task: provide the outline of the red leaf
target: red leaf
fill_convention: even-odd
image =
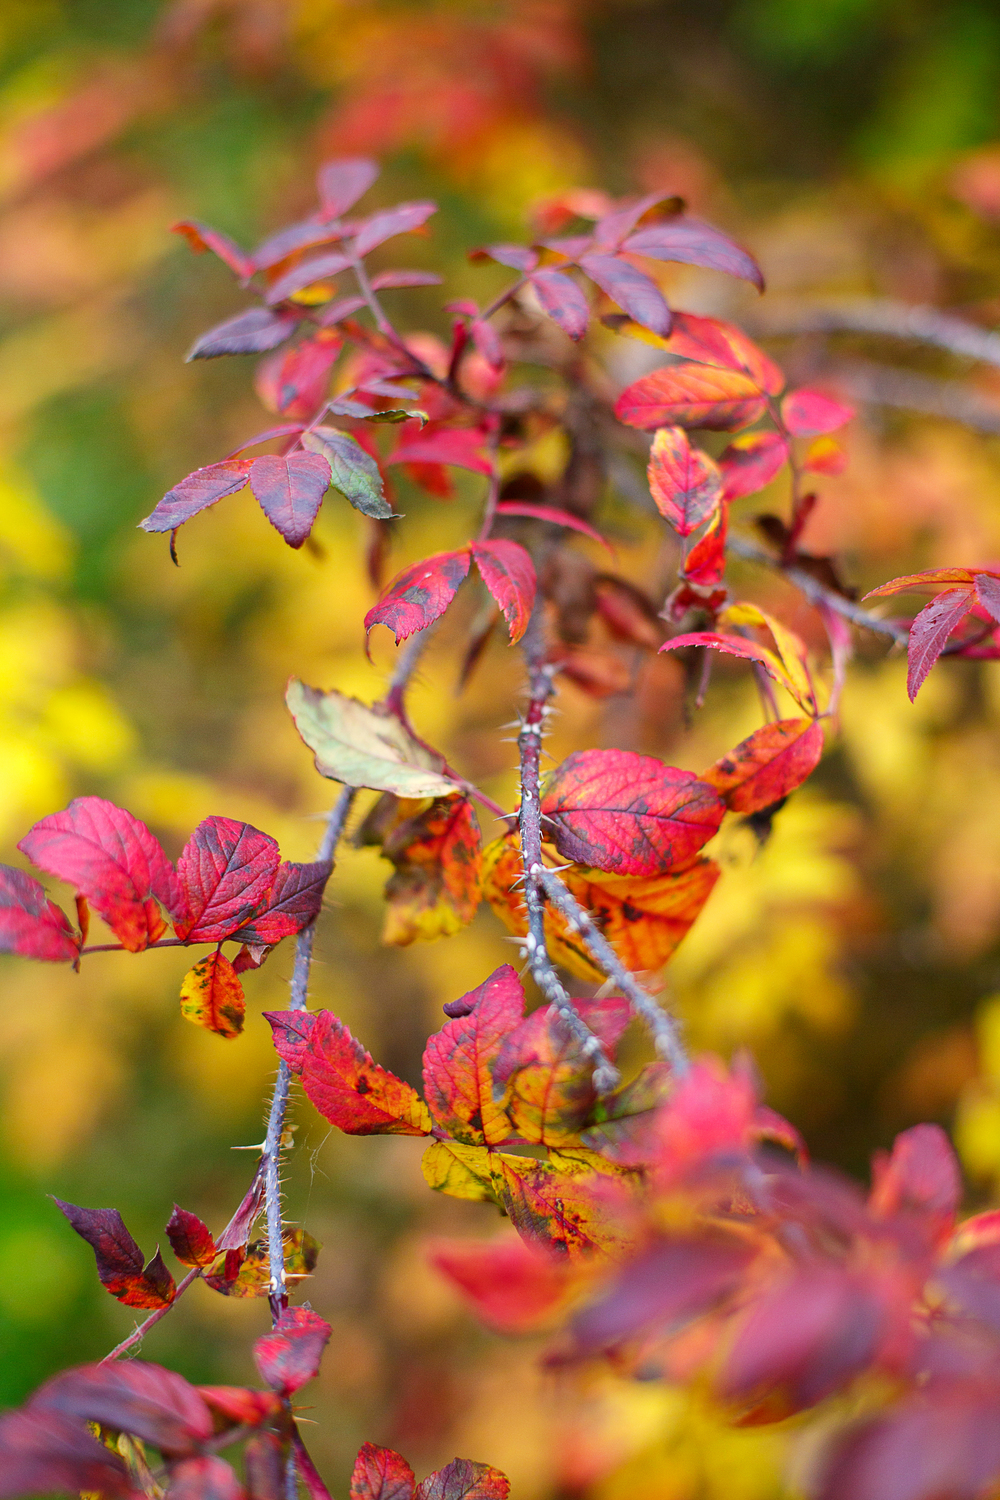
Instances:
[[[676,636],[669,640],[659,649],[663,652],[694,646],[718,650],[724,653],[761,663],[772,677],[771,665],[776,662],[774,654],[755,642],[741,637],[705,631],[699,631]],[[774,680],[781,681],[780,677]]]
[[[216,1456],[207,1456],[186,1459],[171,1467],[166,1500],[246,1500],[245,1492],[233,1469],[226,1461]]]
[[[142,1251],[129,1232],[117,1210],[91,1210],[75,1206],[53,1198],[74,1229],[94,1250],[99,1278],[103,1286],[118,1300],[129,1306],[155,1309],[169,1306],[175,1295],[174,1282],[158,1251],[145,1267]]]
[[[198,1216],[175,1205],[166,1229],[166,1233],[173,1253],[182,1264],[191,1267],[210,1265],[218,1253],[218,1248],[208,1228]]]
[[[200,1395],[183,1377],[157,1365],[136,1359],[83,1366],[61,1373],[42,1386],[32,1398],[27,1411],[54,1411],[129,1433],[169,1454],[186,1454],[213,1435],[212,1414]]]
[[[350,1500],[411,1500],[415,1486],[415,1476],[409,1464],[397,1452],[366,1442],[358,1453],[350,1484]]]
[[[980,573],[975,576],[974,583],[975,590],[978,601],[994,620],[1000,621],[1000,581],[993,575]]]
[[[178,859],[178,872],[188,905],[188,914],[182,922],[175,924],[178,936],[187,941],[218,941],[227,937],[264,909],[280,863],[280,854],[276,841],[250,825],[214,815],[199,824]]]
[[[317,173],[317,184],[322,212],[329,219],[337,218],[351,208],[364,193],[370,188],[378,177],[380,168],[376,162],[367,158],[340,158],[321,165]]]
[[[817,391],[809,389],[801,389],[787,395],[782,403],[782,415],[788,430],[796,436],[808,437],[828,434],[842,427],[854,417],[854,410]]]
[[[449,465],[488,475],[492,474],[492,464],[483,452],[483,432],[474,428],[455,428],[434,431],[427,430],[403,441],[386,461],[388,464],[409,463],[437,463]]]
[[[663,222],[640,229],[625,241],[623,248],[630,252],[660,260],[684,263],[724,272],[748,281],[763,291],[764,279],[758,264],[750,253],[713,226],[690,216],[680,214]]]
[[[425,628],[444,613],[469,571],[471,553],[467,547],[459,551],[436,554],[406,569],[392,581],[376,605],[366,615],[364,623],[367,633],[377,624],[383,624],[393,631],[397,646],[413,634]]]
[[[315,336],[302,341],[287,351],[278,351],[260,363],[255,379],[255,388],[263,403],[274,411],[307,421],[313,419],[328,395],[331,370],[343,345],[340,333],[327,329],[320,329]]]
[[[714,588],[721,584],[724,577],[726,562],[726,542],[728,522],[728,509],[726,505],[722,505],[705,533],[691,549],[685,560],[682,575],[686,582],[699,588]]]
[[[399,234],[419,229],[437,209],[437,205],[429,201],[416,201],[398,205],[391,209],[376,213],[362,222],[356,234],[353,246],[354,257],[359,259],[387,240]]]
[[[456,1458],[443,1468],[429,1475],[421,1482],[416,1491],[416,1500],[506,1500],[510,1490],[509,1480],[501,1471],[484,1464]]]
[[[257,946],[273,945],[285,937],[296,934],[315,920],[320,911],[325,888],[333,867],[329,860],[309,863],[283,862],[279,867],[269,894],[266,908],[249,924],[232,934],[234,940]]]
[[[699,449],[692,447],[684,431],[679,427],[665,427],[656,431],[647,472],[651,493],[659,511],[680,536],[689,536],[712,514],[719,502],[721,491],[721,478],[717,464]]]
[[[190,220],[178,222],[171,226],[172,231],[183,236],[196,253],[213,252],[228,266],[241,281],[248,281],[255,271],[253,261],[230,237],[199,221]]]
[[[244,1448],[244,1467],[249,1500],[286,1500],[287,1494],[285,1483],[286,1468],[281,1440],[275,1432],[263,1431],[253,1435]]]
[[[46,961],[76,963],[82,942],[64,912],[47,897],[40,883],[22,871],[0,864],[0,951]]]
[[[126,811],[99,797],[76,798],[65,811],[53,814],[36,823],[18,846],[38,867],[76,887],[105,920],[126,949],[137,953],[161,935],[165,926],[154,901],[158,901],[178,920],[183,918],[184,902],[178,877],[159,844],[145,824]]]
[[[667,347],[671,353],[684,358],[742,372],[750,376],[760,390],[771,395],[780,394],[785,385],[784,373],[739,327],[723,320],[678,311],[674,317],[674,325]]]
[[[571,339],[578,340],[583,337],[589,323],[590,309],[584,293],[570,275],[556,270],[545,269],[536,271],[529,278],[543,310]]]
[[[788,445],[783,437],[773,432],[757,432],[737,437],[722,453],[719,463],[723,478],[723,500],[732,501],[757,493],[774,479],[788,459]]]
[[[338,1018],[326,1010],[301,1018],[301,1012],[265,1013],[273,1029],[275,1049],[292,1070],[299,1073],[305,1093],[323,1116],[346,1133],[424,1135],[430,1132],[431,1122],[426,1106],[411,1086],[376,1064]]]
[[[637,322],[663,338],[669,334],[672,324],[671,312],[658,287],[648,276],[625,260],[613,255],[589,254],[581,257],[578,262],[582,270],[615,302]]]
[[[237,1249],[246,1245],[255,1221],[259,1214],[264,1203],[265,1187],[265,1175],[262,1162],[258,1168],[250,1187],[227,1226],[217,1238],[219,1251]]]
[[[293,548],[301,547],[311,531],[324,495],[330,484],[331,472],[328,461],[318,454],[298,452],[285,456],[267,455],[254,459],[250,474],[250,486],[269,521]]]
[[[909,697],[912,701],[953,633],[970,609],[974,596],[972,590],[956,589],[940,594],[921,610],[911,623],[908,644],[908,670],[907,688]]]
[[[458,1240],[433,1242],[427,1250],[431,1264],[458,1287],[469,1300],[478,1317],[490,1327],[508,1335],[531,1331],[563,1305],[569,1284],[567,1260],[544,1250],[538,1243],[528,1243],[515,1233],[508,1233],[488,1242]]]
[[[656,758],[618,750],[592,750],[572,753],[555,771],[545,787],[541,807],[545,828],[561,854],[576,863],[620,875],[651,876],[687,864],[718,829],[726,808],[716,792],[689,772],[668,766]]]
[[[233,1039],[242,1032],[245,1014],[245,998],[241,983],[231,962],[219,949],[197,962],[184,977],[180,991],[180,1006],[182,1016],[191,1023],[201,1026],[226,1039]]]
[[[524,993],[513,967],[504,964],[479,986],[445,1008],[451,1018],[441,1030],[429,1038],[423,1057],[424,1094],[435,1122],[458,1140],[474,1144],[496,1144],[508,1138],[511,1132],[501,1101],[494,1099],[491,1065],[499,1055],[504,1039],[523,1017]]]
[[[350,266],[351,258],[341,251],[331,251],[308,261],[301,262],[277,277],[269,286],[266,293],[266,299],[269,304],[274,305],[318,282],[324,281],[342,272]]]
[[[658,369],[634,382],[618,397],[614,413],[625,423],[646,430],[673,425],[728,431],[740,429],[759,419],[764,413],[766,404],[755,381],[742,372],[711,365],[687,362]]]
[[[843,447],[830,436],[821,436],[811,441],[802,460],[803,469],[832,476],[837,476],[843,473],[847,464],[847,454]]]
[[[326,1345],[332,1334],[332,1327],[317,1314],[306,1308],[284,1310],[271,1333],[259,1337],[253,1347],[254,1360],[263,1382],[285,1396],[292,1395],[317,1374]]]
[[[536,1010],[509,1033],[492,1068],[494,1091],[503,1095],[514,1133],[522,1140],[557,1148],[579,1146],[581,1133],[597,1101],[592,1074],[578,1041],[569,1033],[558,1010],[550,1004]],[[628,1001],[615,997],[572,1001],[577,1013],[612,1056],[630,1020],[631,1012]]]
[[[197,340],[185,358],[190,361],[234,354],[261,353],[273,349],[291,336],[300,321],[296,314],[276,313],[265,307],[254,307],[213,327]]]
[[[530,556],[524,548],[515,542],[503,538],[482,542],[475,541],[470,545],[478,570],[488,590],[505,615],[512,644],[523,636],[530,618],[536,591],[536,578],[534,566]]]
[[[252,461],[244,459],[228,459],[196,470],[171,489],[156,506],[153,512],[139,524],[147,532],[155,533],[173,530],[201,511],[246,486]]]
[[[800,718],[773,722],[757,730],[702,774],[702,780],[715,787],[732,811],[749,814],[771,806],[804,782],[821,758],[824,742],[822,725],[816,721]]]
[[[950,1237],[962,1196],[962,1180],[955,1153],[944,1130],[936,1124],[919,1124],[896,1136],[891,1153],[877,1152],[873,1160],[873,1183],[869,1203],[874,1215],[887,1218],[905,1213],[926,1220],[932,1230],[932,1238],[939,1243]]]
[[[0,1498],[14,1500],[26,1494],[54,1491],[96,1492],[105,1497],[133,1497],[135,1493],[123,1460],[97,1440],[80,1422],[53,1412],[29,1409],[9,1411],[0,1418]]]
[[[512,500],[499,502],[496,508],[497,515],[512,515],[525,517],[572,529],[598,542],[612,554],[614,550],[600,532],[584,520],[558,507]]]

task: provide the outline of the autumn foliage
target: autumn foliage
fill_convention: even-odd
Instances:
[[[341,787],[314,862],[287,862],[269,834],[222,815],[202,820],[173,861],[144,822],[101,796],[80,797],[35,823],[17,846],[29,862],[76,897],[73,920],[23,868],[0,868],[0,948],[23,958],[79,967],[91,952],[204,946],[180,987],[181,1016],[231,1042],[244,1030],[244,988],[284,938],[296,938],[288,1008],[268,1012],[278,1072],[264,1142],[244,1200],[217,1234],[192,1211],[163,1204],[164,1238],[181,1272],[139,1247],[118,1211],[55,1203],[93,1252],[102,1287],[148,1319],[103,1361],[59,1374],[0,1422],[0,1496],[54,1490],[195,1500],[278,1500],[300,1481],[314,1500],[328,1493],[308,1453],[295,1395],[318,1371],[336,1310],[294,1305],[321,1252],[307,1228],[284,1219],[279,1182],[291,1088],[342,1133],[422,1137],[427,1187],[457,1199],[493,1206],[516,1233],[436,1243],[431,1259],[491,1329],[544,1333],[550,1370],[596,1365],[701,1391],[725,1423],[761,1426],[820,1409],[809,1489],[822,1500],[974,1498],[1000,1483],[1000,1222],[991,1211],[962,1220],[958,1161],[939,1126],[917,1125],[874,1161],[869,1192],[811,1162],[796,1127],[766,1106],[750,1058],[689,1057],[658,976],[711,900],[721,867],[712,845],[727,818],[747,820],[760,840],[835,741],[853,630],[879,628],[908,641],[911,699],[941,656],[1000,657],[1000,572],[966,565],[894,578],[869,595],[938,590],[912,621],[868,612],[830,558],[804,551],[803,530],[816,504],[807,476],[843,469],[837,434],[854,415],[834,390],[798,385],[735,323],[670,308],[656,270],[663,262],[700,267],[764,287],[754,256],[671,195],[567,194],[544,205],[529,243],[470,247],[473,261],[513,273],[492,300],[451,300],[451,343],[396,328],[382,297],[439,281],[426,270],[370,270],[365,258],[400,235],[426,231],[434,203],[359,208],[378,175],[373,161],[348,156],[319,169],[315,211],[248,251],[202,222],[175,225],[195,251],[216,255],[252,301],[196,341],[190,359],[261,355],[254,383],[271,423],[175,483],[141,524],[183,557],[178,531],[214,504],[258,505],[289,548],[309,546],[321,506],[351,505],[361,515],[376,601],[356,626],[359,652],[383,625],[401,650],[386,695],[376,703],[290,678],[286,707],[318,774]],[[374,1059],[336,1014],[306,1004],[315,927],[340,840],[356,808],[352,837],[389,861],[383,941],[399,946],[454,936],[485,905],[505,927],[524,971],[505,964],[442,1002],[446,1021],[426,1042],[421,1089]],[[629,687],[608,640],[630,651],[634,669],[671,652],[699,708],[724,657],[756,687],[760,724],[698,773],[625,748],[582,746],[543,771],[545,723],[562,680],[599,699]],[[463,590],[478,610],[455,675],[469,682],[492,635],[523,648],[527,701],[497,705],[495,729],[517,712],[520,802],[502,807],[450,763],[412,719],[406,692],[424,643]],[[267,1299],[273,1324],[253,1345],[262,1388],[204,1387],[126,1354],[196,1280],[223,1297]],[[619,569],[581,472],[584,437],[630,470],[677,563],[669,597],[654,600]],[[763,518],[770,548],[755,560],[799,590],[813,613],[810,636],[729,589],[729,509],[788,471],[789,515]],[[490,1466],[459,1459],[419,1482],[400,1454],[366,1443],[357,1457],[350,1500],[505,1500],[508,1481]],[[402,472],[430,506],[453,495],[453,469],[472,475],[482,504],[472,534],[455,511],[453,544],[385,576]],[[620,339],[654,361],[622,388],[599,360]],[[533,472],[532,447],[554,436],[570,456],[558,479]],[[115,941],[89,943],[92,912]],[[602,572],[580,558],[602,547]]]

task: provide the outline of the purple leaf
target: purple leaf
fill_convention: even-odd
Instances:
[[[522,245],[501,243],[487,246],[471,252],[470,258],[476,260],[488,258],[509,268],[528,273],[534,270],[538,262],[538,252]]]
[[[443,278],[436,273],[416,270],[388,270],[371,278],[372,289],[376,291],[385,290],[433,286],[442,284]]]
[[[355,238],[353,249],[355,258],[360,258],[387,240],[399,234],[412,231],[422,226],[437,209],[437,204],[427,201],[417,201],[398,205],[393,208],[373,215],[362,223]]]
[[[287,339],[297,327],[299,320],[295,315],[275,313],[265,307],[254,307],[210,329],[197,340],[186,357],[187,361],[217,357],[221,355],[264,352],[275,348]]]
[[[167,493],[149,516],[140,523],[141,528],[152,533],[171,531],[220,499],[245,487],[252,461],[243,459],[228,459],[201,468],[188,475]]]
[[[379,167],[376,162],[367,158],[344,158],[331,161],[321,166],[317,173],[317,185],[323,215],[329,219],[337,218],[353,206],[373,184],[379,175]]]
[[[37,1390],[26,1409],[29,1415],[39,1411],[53,1411],[85,1421],[93,1421],[136,1436],[167,1453],[186,1453],[212,1436],[214,1426],[211,1412],[198,1391],[181,1376],[160,1366],[138,1360],[84,1366],[62,1372]]]
[[[588,302],[582,290],[569,275],[556,270],[541,270],[533,273],[530,279],[543,309],[572,339],[577,340],[586,332],[590,314]]]
[[[595,226],[594,235],[595,249],[612,251],[617,250],[644,214],[661,203],[667,203],[673,206],[675,216],[683,206],[683,199],[659,191],[655,191],[620,206],[599,220]]]
[[[764,279],[758,264],[750,253],[713,226],[690,216],[681,215],[662,224],[656,224],[639,230],[625,241],[623,248],[630,252],[655,259],[684,263],[721,271],[748,281],[763,291]]]
[[[908,658],[909,668],[907,686],[909,696],[912,701],[947,643],[949,637],[969,609],[973,598],[972,590],[956,589],[938,595],[920,611],[911,624],[908,645]]]
[[[672,316],[660,290],[650,278],[626,261],[612,255],[593,254],[581,256],[579,264],[588,276],[631,317],[661,337],[668,336],[672,325]]]
[[[324,495],[330,484],[330,464],[319,454],[298,452],[287,456],[266,455],[254,460],[250,473],[250,486],[268,519],[291,547],[297,548],[302,545],[311,531]]]
[[[287,227],[264,240],[254,251],[251,258],[256,269],[261,270],[272,268],[297,250],[316,248],[341,240],[351,231],[349,226],[332,227],[321,222],[316,215],[307,220]]]
[[[283,274],[268,288],[266,299],[269,304],[276,304],[316,282],[338,274],[347,268],[351,263],[349,258],[341,252],[332,252],[307,262],[301,263]]]

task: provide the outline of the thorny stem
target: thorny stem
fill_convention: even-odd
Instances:
[[[577,930],[600,968],[618,987],[647,1025],[660,1055],[670,1063],[675,1074],[681,1076],[690,1066],[686,1051],[680,1041],[677,1024],[639,983],[619,958],[588,912],[576,900],[555,872],[538,865],[532,872],[551,902],[567,920],[571,928]]]
[[[537,607],[525,637],[524,652],[529,671],[529,701],[518,738],[520,758],[521,797],[519,822],[528,928],[524,941],[532,976],[548,1002],[555,1007],[566,1027],[594,1067],[594,1085],[599,1094],[610,1092],[619,1082],[619,1074],[608,1059],[600,1041],[579,1016],[548,955],[544,927],[545,902],[540,876],[542,868],[540,797],[540,758],[542,733],[548,700],[553,693],[552,668],[545,664],[540,612]]]
[[[171,1302],[154,1311],[123,1340],[99,1362],[105,1364],[115,1360],[142,1341],[148,1330],[162,1319],[193,1282],[203,1274],[203,1267],[193,1267],[177,1285]]]
[[[265,1176],[265,1199],[270,1278],[269,1297],[273,1323],[287,1307],[288,1300],[284,1261],[283,1226],[280,1179],[281,1145],[290,1090],[291,1071],[283,1059],[279,1064],[270,1105],[262,1159]],[[316,925],[312,923],[301,931],[297,940],[289,1002],[292,1010],[305,1010]],[[397,712],[401,711],[404,690],[415,668],[430,632],[424,631],[414,637],[402,654],[391,679],[383,703]],[[356,790],[345,786],[329,815],[317,857],[320,861],[332,860],[343,831]]]

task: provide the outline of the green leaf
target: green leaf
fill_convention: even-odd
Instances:
[[[286,693],[286,702],[301,738],[314,753],[318,772],[347,786],[392,792],[407,798],[450,796],[460,791],[460,785],[442,772],[443,760],[438,754],[414,738],[399,719],[389,711],[367,705],[334,689],[324,693],[292,678]]]
[[[333,487],[340,491],[354,507],[366,515],[378,519],[389,519],[393,513],[384,493],[382,477],[376,462],[353,437],[334,428],[322,426],[303,432],[301,439],[303,446],[326,459],[330,464]]]

